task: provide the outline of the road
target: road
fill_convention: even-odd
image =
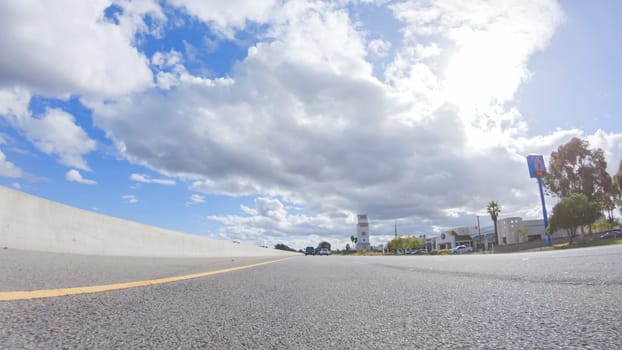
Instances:
[[[0,349],[54,349],[58,348],[101,349],[173,349],[297,349],[332,348],[339,349],[470,348],[497,349],[622,349],[622,271],[622,246],[603,247],[547,252],[488,255],[380,257],[303,256],[237,271],[181,281],[107,292],[38,299],[0,302]],[[44,288],[74,287],[181,275],[245,265],[268,259],[157,259],[89,257],[0,250],[0,292]]]

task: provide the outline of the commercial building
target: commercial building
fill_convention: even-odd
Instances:
[[[439,236],[426,238],[425,245],[429,250],[451,249],[459,245],[471,246],[475,249],[480,249],[491,250],[496,241],[494,227],[495,226],[491,225],[486,227],[468,226],[455,228],[442,232]],[[499,245],[509,245],[522,243],[530,241],[543,240],[547,239],[543,220],[524,220],[519,217],[509,217],[497,220]],[[552,238],[560,237],[565,234],[559,231],[552,234]]]

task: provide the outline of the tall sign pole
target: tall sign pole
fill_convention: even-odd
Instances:
[[[544,226],[546,238],[546,246],[551,246],[551,239],[550,235],[548,231],[548,217],[546,209],[546,205],[542,185],[542,177],[544,177],[546,173],[545,163],[542,155],[528,155],[527,158],[528,166],[531,178],[536,178],[538,184],[541,202],[543,216]]]

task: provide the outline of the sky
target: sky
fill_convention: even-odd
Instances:
[[[486,204],[497,199],[504,217],[542,218],[537,185],[529,176],[525,157],[530,154],[548,155],[574,136],[604,150],[610,175],[615,173],[622,156],[622,48],[621,1],[571,1],[335,0],[331,1],[279,0],[54,1],[12,0],[0,2],[0,185],[94,212],[197,235],[258,245],[284,243],[297,249],[325,240],[342,250],[355,232],[356,214],[368,214],[372,245],[387,243],[397,225],[400,235],[433,235],[458,226],[490,225]],[[549,208],[557,201],[547,197]]]

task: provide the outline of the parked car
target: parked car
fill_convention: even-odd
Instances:
[[[458,254],[469,253],[473,251],[472,247],[463,245],[459,245],[461,246],[457,246],[449,250],[450,254]]]
[[[314,247],[309,246],[305,248],[305,253],[304,251],[305,256],[310,255],[315,255],[315,251]]]
[[[616,229],[612,230],[610,230],[601,235],[600,236],[601,239],[609,239],[618,238],[622,237],[622,230]]]
[[[320,255],[324,255],[328,256],[330,253],[330,251],[326,248],[321,248],[319,254]]]

